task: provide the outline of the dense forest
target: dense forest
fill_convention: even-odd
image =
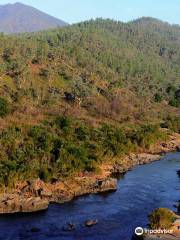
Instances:
[[[140,148],[148,148],[158,140],[168,138],[167,130],[180,133],[180,26],[172,25],[150,18],[142,18],[135,21],[125,23],[100,19],[88,21],[54,30],[16,35],[0,35],[0,182],[1,186],[12,186],[16,181],[25,179],[40,178],[45,181],[73,175],[80,171],[99,171],[98,165],[106,160],[117,159],[129,152],[136,152]]]

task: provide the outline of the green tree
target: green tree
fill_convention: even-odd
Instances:
[[[150,225],[151,229],[169,229],[172,225],[172,224],[174,221],[174,216],[173,212],[168,209],[164,208],[159,208],[152,212],[149,216]]]
[[[10,108],[9,104],[5,99],[0,97],[0,117],[4,117],[10,113]]]
[[[160,96],[160,93],[156,93],[154,97],[156,103],[157,102],[161,102],[163,98],[161,94]]]

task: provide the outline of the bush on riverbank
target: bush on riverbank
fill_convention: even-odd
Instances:
[[[165,122],[160,125],[164,128],[167,128],[175,132],[176,132],[180,133],[180,118],[171,116],[167,116],[169,117],[165,120]]]
[[[174,216],[173,212],[168,209],[164,208],[159,208],[152,212],[149,216],[150,225],[151,229],[169,229],[172,225],[174,221]]]
[[[46,121],[39,126],[21,127],[13,126],[1,131],[0,134],[0,143],[1,147],[0,158],[0,182],[1,186],[13,187],[14,183],[19,180],[26,180],[35,178],[39,178],[45,181],[51,181],[51,179],[72,176],[78,172],[89,171],[87,172],[99,171],[99,165],[105,158],[111,159],[115,157],[119,158],[125,154],[136,151],[138,147],[147,147],[166,136],[159,130],[158,126],[147,125],[139,126],[131,130],[127,130],[109,125],[103,124],[96,128],[86,125],[83,123],[61,116],[52,121]]]

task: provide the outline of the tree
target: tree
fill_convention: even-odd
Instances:
[[[161,102],[162,100],[162,95],[161,97],[160,93],[156,93],[154,97],[156,103],[157,102]]]
[[[83,80],[83,79],[79,77],[80,78],[78,78],[72,82],[71,87],[72,94],[74,95],[76,99],[79,103],[80,106],[81,104],[83,99],[84,99],[90,96],[92,90],[88,84],[88,82],[84,81]]]
[[[180,89],[178,89],[175,93],[175,95],[176,99],[180,101]]]
[[[3,52],[3,55],[2,56],[4,61],[9,62],[10,61],[13,54],[13,49],[9,48],[5,48]]]
[[[9,103],[3,98],[0,98],[0,117],[5,117],[7,114],[8,116],[8,114],[10,111]]]
[[[149,216],[150,225],[151,229],[169,229],[172,225],[172,224],[174,221],[174,216],[173,212],[168,209],[164,208],[159,208],[152,212]]]
[[[61,129],[64,131],[68,131],[69,128],[71,124],[71,122],[70,118],[69,118],[65,116],[59,116],[61,117],[57,117],[56,121],[56,125]]]

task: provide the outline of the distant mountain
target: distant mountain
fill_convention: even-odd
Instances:
[[[0,7],[0,32],[9,33],[33,32],[53,28],[66,26],[68,24],[67,23],[40,11],[30,6],[25,5],[20,3],[14,3],[16,4],[12,4],[2,5]]]

